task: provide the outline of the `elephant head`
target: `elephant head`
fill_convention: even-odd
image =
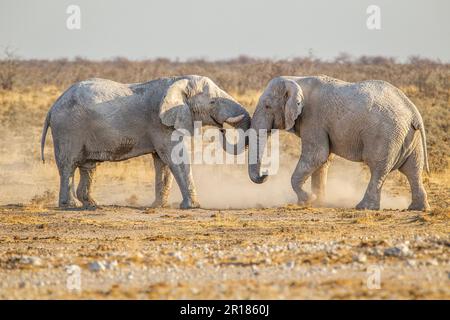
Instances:
[[[192,134],[194,129],[194,121],[201,121],[203,125],[210,125],[218,127],[222,129],[225,123],[229,124],[236,129],[241,129],[245,132],[249,129],[251,120],[249,115],[245,108],[238,103],[228,94],[207,77],[192,75],[178,78],[168,87],[160,104],[159,115],[161,120],[164,125],[186,130]],[[222,143],[224,150],[228,151],[233,150],[232,154],[237,154],[243,151],[243,148],[238,150],[239,146],[247,145],[248,142],[246,138],[245,145],[239,142],[227,148],[228,143],[226,139],[224,130],[221,130],[224,143]]]
[[[259,130],[267,130],[268,135],[271,129],[282,129],[289,130],[293,128],[296,120],[302,112],[304,104],[304,98],[302,89],[295,81],[285,77],[279,77],[271,80],[259,100],[251,122],[251,128],[255,130],[257,139],[256,143],[249,145],[249,153],[248,170],[250,179],[255,183],[262,183],[267,180],[267,175],[260,175],[261,160],[265,145],[265,141],[260,137]],[[251,163],[250,154],[256,154],[256,163]]]

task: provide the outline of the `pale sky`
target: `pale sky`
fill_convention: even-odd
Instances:
[[[133,59],[163,57],[182,60],[193,58],[221,59],[244,55],[269,58],[288,58],[308,55],[310,51],[319,58],[333,58],[341,52],[346,52],[354,56],[367,55],[378,55],[391,56],[402,60],[412,55],[418,55],[450,62],[450,0],[442,0],[283,0],[125,0],[121,1],[93,0],[0,0],[0,47],[9,46],[16,49],[21,58],[55,58],[80,56],[92,59],[102,59],[121,56]],[[71,3],[81,8],[81,30],[69,30],[66,26],[67,15],[66,10]],[[378,5],[381,10],[381,30],[368,30],[366,23],[368,16],[366,10],[369,5]]]

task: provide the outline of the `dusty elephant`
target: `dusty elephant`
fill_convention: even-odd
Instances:
[[[389,172],[397,169],[407,177],[411,188],[412,200],[409,210],[429,210],[426,192],[422,182],[422,171],[424,167],[429,171],[428,166],[425,130],[422,118],[416,107],[399,89],[384,81],[371,80],[355,83],[351,83],[324,76],[312,76],[308,77],[279,77],[271,80],[259,100],[252,121],[251,127],[256,130],[265,129],[283,129],[292,131],[302,139],[302,153],[291,179],[292,188],[296,192],[300,205],[314,200],[323,201],[325,184],[330,156],[334,154],[352,161],[364,162],[370,168],[371,178],[364,196],[355,208],[362,209],[379,209],[381,188]],[[254,183],[263,183],[268,177],[260,172],[261,162],[259,158],[257,162],[249,165],[249,176]],[[312,175],[312,195],[308,195],[303,189],[304,182]],[[265,146],[263,142],[255,147],[250,144],[250,151],[259,146],[258,155]]]
[[[193,181],[191,168],[188,163],[177,163],[171,159],[171,150],[178,141],[172,141],[171,137],[174,130],[186,130],[192,133],[194,121],[201,121],[203,125],[212,125],[220,128],[226,123],[236,128],[247,130],[251,124],[248,112],[228,94],[217,86],[213,81],[206,77],[192,75],[157,79],[146,83],[124,84],[102,79],[92,79],[74,84],[62,94],[48,112],[44,125],[41,144],[41,156],[44,161],[44,149],[47,130],[51,127],[53,137],[55,157],[60,176],[59,207],[71,207],[75,205],[75,193],[73,189],[73,176],[76,168],[80,169],[80,180],[76,193],[76,198],[81,201],[84,207],[94,208],[96,204],[90,193],[93,176],[97,163],[105,161],[119,161],[151,153],[153,157],[155,169],[155,199],[154,206],[167,206],[169,192],[174,176],[183,198],[180,208],[190,208],[199,206]],[[237,151],[238,142],[232,150]]]

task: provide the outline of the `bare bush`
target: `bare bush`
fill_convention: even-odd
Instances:
[[[15,82],[16,77],[18,73],[19,62],[18,57],[13,49],[6,47],[4,50],[2,59],[0,61],[0,85],[3,90],[12,90]]]

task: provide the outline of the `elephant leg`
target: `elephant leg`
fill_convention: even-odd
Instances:
[[[325,198],[326,196],[325,191],[327,179],[328,170],[330,161],[329,162],[330,159],[327,161],[315,171],[313,173],[311,177],[311,185],[312,193],[317,197],[316,199],[316,203],[322,206],[325,202]]]
[[[171,152],[175,146],[176,143],[172,141],[168,143],[167,142],[167,146],[156,151],[157,152],[162,161],[169,166],[170,170],[174,177],[180,189],[183,199],[180,205],[180,209],[198,208],[199,206],[190,164],[182,161],[177,161],[171,158]]]
[[[298,204],[303,205],[307,204],[315,200],[316,196],[314,195],[310,195],[302,189],[305,182],[309,177],[326,163],[329,156],[329,152],[328,143],[319,144],[307,143],[304,141],[302,145],[302,154],[291,178],[291,184],[298,197]],[[326,169],[320,172],[320,181],[325,181],[324,173],[326,173]],[[320,185],[315,179],[315,186]],[[317,174],[316,178],[319,178]]]
[[[370,210],[380,210],[381,190],[386,178],[390,171],[389,167],[383,163],[381,163],[377,166],[370,167],[371,177],[363,199],[357,204],[356,209],[363,210],[367,209]]]
[[[173,180],[173,176],[168,165],[162,161],[158,154],[154,153],[152,154],[153,158],[155,171],[155,200],[152,205],[152,207],[166,207],[168,204],[168,199]]]
[[[180,205],[180,209],[198,208],[200,206],[198,201],[193,179],[191,168],[189,164],[178,164],[170,163],[169,166],[172,173],[179,187],[182,194],[183,199]]]
[[[410,185],[412,196],[412,201],[407,210],[414,210],[425,211],[430,209],[427,199],[427,194],[423,185],[422,178],[423,165],[424,161],[423,156],[423,151],[421,146],[417,146],[414,150],[404,163],[399,169],[400,172],[404,174],[407,178]]]
[[[72,208],[76,207],[76,202],[75,200],[73,187],[74,183],[74,176],[75,166],[70,163],[59,161],[57,161],[58,168],[60,177],[60,185],[58,206],[61,208]]]
[[[80,174],[80,181],[78,185],[77,192],[76,192],[78,200],[82,202],[83,208],[88,209],[96,209],[97,205],[95,201],[91,195],[91,188],[96,168],[96,162],[89,162],[79,166]]]

